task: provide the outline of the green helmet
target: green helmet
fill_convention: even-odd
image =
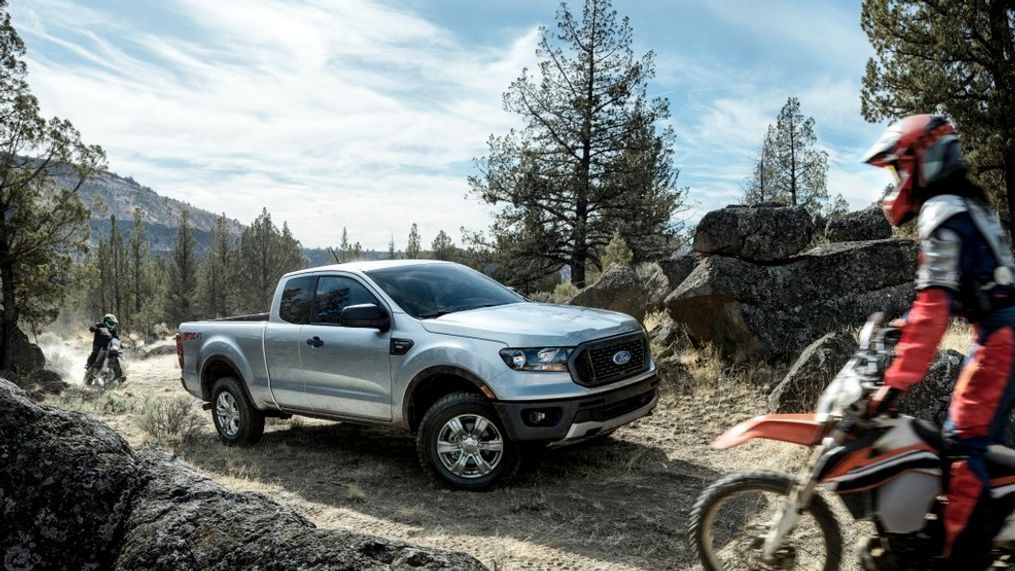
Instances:
[[[102,318],[102,323],[111,330],[116,328],[118,325],[118,320],[115,315],[111,314],[107,314]]]

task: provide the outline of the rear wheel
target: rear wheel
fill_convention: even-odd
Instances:
[[[424,414],[417,437],[417,451],[421,465],[441,482],[454,488],[477,491],[487,489],[516,470],[518,462],[518,454],[514,443],[509,441],[493,407],[480,395],[468,393],[452,393],[439,400]]]
[[[256,410],[248,400],[236,379],[232,377],[223,377],[216,382],[212,391],[212,415],[215,426],[221,440],[227,445],[233,445],[244,446],[253,444],[259,441],[264,431],[265,418],[263,414]]]
[[[771,561],[762,560],[762,549],[766,535],[775,521],[793,484],[793,480],[786,475],[769,472],[747,472],[724,477],[703,491],[696,502],[691,513],[690,534],[700,560],[707,571],[740,570],[793,570],[836,571],[839,567],[842,548],[842,539],[838,525],[826,502],[819,496],[815,495],[793,530],[786,538]]]

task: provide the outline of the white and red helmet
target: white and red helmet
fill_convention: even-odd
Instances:
[[[882,207],[890,223],[897,226],[907,221],[917,214],[927,198],[925,191],[930,184],[965,168],[958,142],[957,132],[952,124],[943,116],[923,114],[910,116],[890,126],[879,139],[864,155],[862,161],[868,164],[889,169],[896,178],[897,186],[882,200]]]

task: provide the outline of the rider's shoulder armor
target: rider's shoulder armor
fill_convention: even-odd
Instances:
[[[1011,285],[1011,269],[1015,268],[1015,261],[1004,230],[996,213],[980,202],[953,195],[941,195],[929,199],[921,209],[917,224],[921,245],[921,252],[917,280],[917,290],[936,286],[958,291],[963,280],[974,277],[961,275],[962,238],[947,222],[955,216],[965,213],[975,229],[975,239],[984,241],[993,258],[992,268],[984,268],[994,275],[991,283],[976,284],[977,289],[989,290],[998,285]]]

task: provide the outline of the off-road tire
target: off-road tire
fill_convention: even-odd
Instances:
[[[794,483],[792,478],[784,474],[765,471],[751,471],[731,474],[722,478],[711,485],[700,494],[691,511],[689,528],[690,538],[705,571],[726,571],[706,559],[706,531],[704,527],[708,514],[721,505],[721,501],[728,496],[754,489],[783,495],[788,493]],[[842,538],[839,526],[829,506],[821,496],[814,494],[807,511],[815,520],[824,536],[826,558],[823,571],[838,571],[842,554]]]
[[[462,392],[455,392],[444,396],[432,405],[423,416],[416,438],[418,459],[423,469],[442,484],[450,488],[471,491],[484,491],[509,478],[517,471],[519,462],[518,446],[510,440],[494,408],[482,395]],[[437,453],[437,442],[440,432],[448,421],[455,417],[463,414],[480,415],[496,427],[503,439],[503,453],[498,463],[490,473],[479,477],[466,478],[456,475],[443,465]]]
[[[211,396],[211,413],[215,427],[222,442],[229,446],[248,446],[257,443],[262,437],[265,424],[265,418],[263,414],[254,408],[247,398],[238,380],[232,377],[221,377],[213,386]],[[235,404],[238,415],[238,425],[235,433],[231,434],[224,428],[217,409],[219,404],[220,396],[226,392]]]

